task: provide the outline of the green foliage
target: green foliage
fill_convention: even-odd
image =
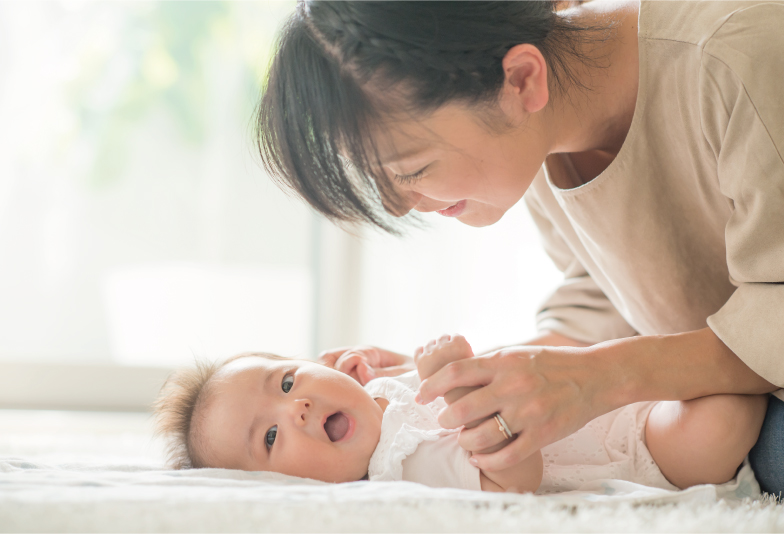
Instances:
[[[210,51],[227,51],[243,63],[246,95],[237,95],[237,101],[245,102],[256,97],[259,91],[258,82],[266,68],[277,22],[292,9],[291,2],[257,2],[258,32],[249,32],[254,37],[249,41],[239,37],[238,22],[247,23],[234,11],[249,5],[222,1],[162,1],[150,3],[96,3],[93,23],[88,25],[79,54],[79,74],[67,88],[70,104],[77,115],[80,126],[79,136],[88,138],[94,150],[93,162],[88,181],[92,187],[106,186],[119,178],[128,154],[127,145],[130,134],[152,110],[164,110],[172,117],[183,142],[195,147],[203,142],[208,132],[209,87],[211,82],[209,68]],[[107,22],[107,17],[113,21],[112,34],[102,40],[95,37],[101,30],[95,25]],[[249,111],[245,105],[238,113]]]

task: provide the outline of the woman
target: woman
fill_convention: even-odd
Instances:
[[[480,469],[501,469],[581,428],[587,422],[618,407],[641,400],[685,400],[719,393],[750,394],[773,392],[784,386],[784,112],[780,95],[784,93],[784,6],[773,4],[594,2],[558,13],[545,2],[317,2],[301,4],[282,35],[258,114],[259,146],[266,169],[332,221],[366,222],[395,232],[388,215],[435,211],[473,226],[491,225],[524,196],[543,237],[546,249],[566,278],[538,315],[539,338],[449,365],[421,384],[420,396],[426,403],[458,386],[484,386],[450,406],[439,418],[450,429],[499,413],[517,439],[496,453],[477,456]],[[772,396],[761,436],[750,457],[763,490],[775,493],[784,490],[784,403]],[[409,365],[407,357],[376,349],[334,350],[322,358],[362,379]],[[461,434],[461,445],[470,450],[485,449],[505,439],[492,419]]]

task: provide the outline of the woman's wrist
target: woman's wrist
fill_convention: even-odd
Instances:
[[[549,330],[544,330],[537,333],[536,337],[513,346],[552,346],[557,347],[561,346],[568,347],[588,347],[590,343],[579,341]],[[500,346],[490,350],[486,350],[478,354],[480,355],[492,353],[510,346]]]
[[[635,402],[654,400],[686,400],[714,394],[755,394],[773,391],[777,388],[755,373],[717,337],[709,328],[674,335],[638,336],[605,342],[583,349],[596,364],[591,366],[598,382],[602,386],[597,393],[597,402],[613,409]]]
[[[592,375],[592,382],[598,386],[593,401],[602,414],[629,404],[645,400],[658,400],[655,393],[644,378],[648,374],[645,363],[649,359],[642,356],[643,352],[656,352],[656,344],[654,338],[636,336],[599,343],[583,349],[589,363],[588,367]]]

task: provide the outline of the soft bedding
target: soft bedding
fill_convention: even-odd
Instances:
[[[760,499],[759,490],[747,464],[741,469],[736,480],[721,486],[701,486],[678,492],[648,488],[627,482],[606,480],[579,491],[546,496],[496,494],[448,489],[435,489],[408,482],[363,482],[335,485],[269,473],[253,473],[216,469],[173,471],[164,469],[161,447],[152,437],[149,417],[142,414],[115,414],[0,411],[0,530],[32,532],[53,531],[119,532],[140,531],[172,532],[189,531],[475,531],[479,532],[538,531],[784,531],[784,507],[769,499]]]

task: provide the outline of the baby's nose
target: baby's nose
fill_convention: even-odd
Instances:
[[[296,399],[293,403],[294,407],[293,412],[294,422],[299,426],[304,426],[307,422],[310,415],[310,410],[312,407],[312,402],[308,399]]]

